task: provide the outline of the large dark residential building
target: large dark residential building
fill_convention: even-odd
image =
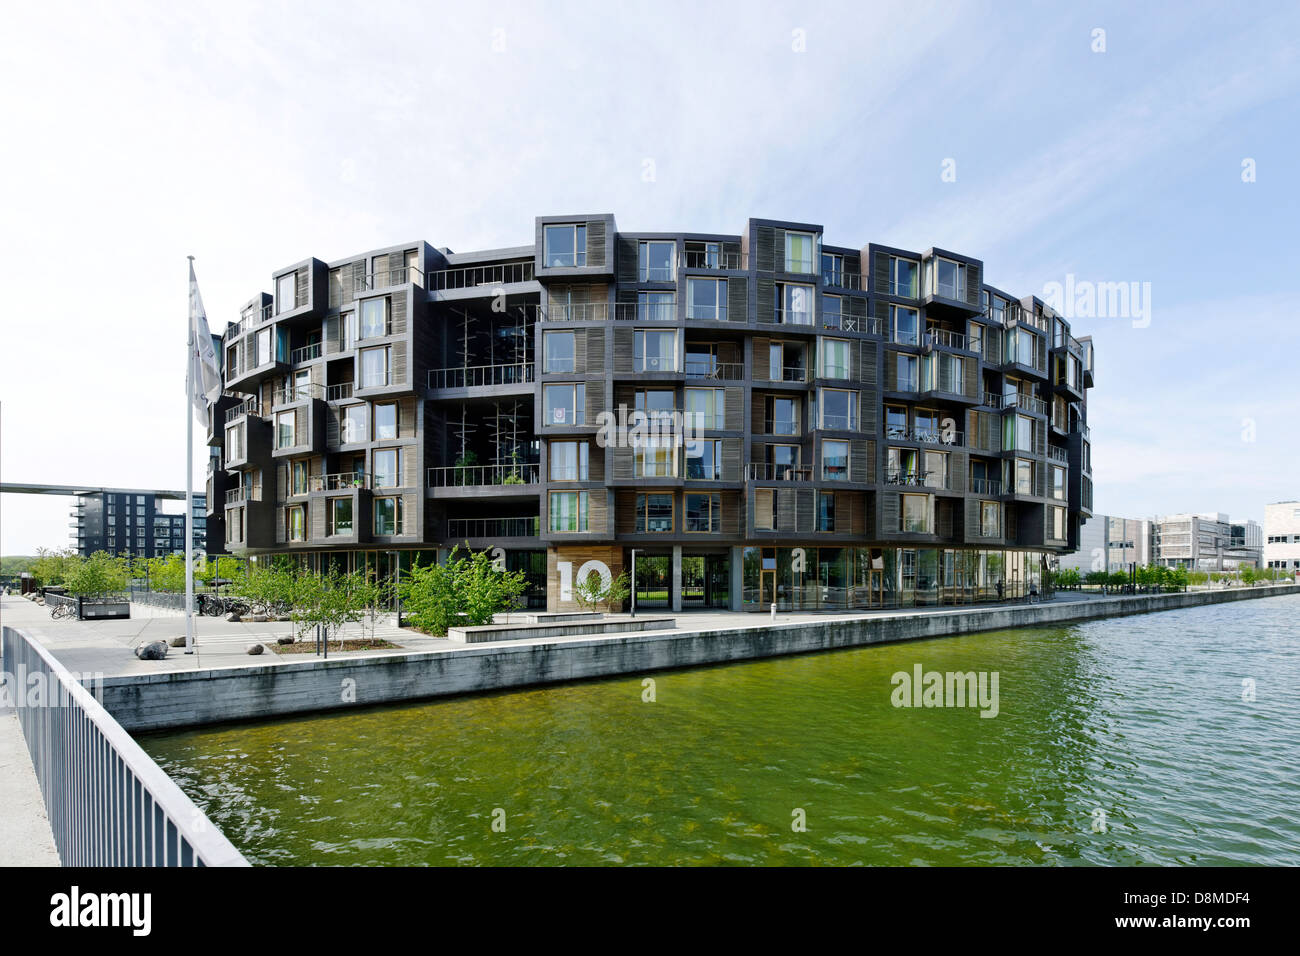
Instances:
[[[77,492],[76,502],[70,514],[73,546],[84,557],[102,550],[114,555],[152,558],[185,552],[185,492],[138,489],[98,489]],[[193,548],[196,553],[222,553],[222,541],[213,541],[213,549],[208,549],[207,505],[204,494],[196,493],[193,498]]]
[[[741,235],[619,232],[611,215],[541,216],[530,245],[462,254],[416,241],[327,263],[312,258],[273,272],[273,293],[255,296],[221,338],[226,393],[217,404],[208,440],[223,456],[210,479],[208,501],[223,515],[226,544],[236,554],[293,554],[308,567],[366,568],[383,575],[418,557],[431,561],[457,544],[491,551],[505,567],[529,572],[534,606],[571,607],[573,581],[629,569],[635,548],[638,606],[833,609],[993,600],[1025,593],[1057,556],[1072,551],[1093,504],[1086,394],[1093,381],[1093,346],[1036,297],[1017,297],[985,284],[983,262],[958,252],[830,245],[815,224],[753,219]]]

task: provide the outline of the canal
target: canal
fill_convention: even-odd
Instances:
[[[1299,864],[1300,860],[1300,659],[1293,598],[1277,597],[1057,627],[1012,630],[653,674],[653,698],[638,676],[455,699],[140,736],[141,744],[254,863],[289,865],[893,864],[976,865]],[[979,707],[896,707],[894,674],[916,672],[998,672],[997,714],[983,718]]]

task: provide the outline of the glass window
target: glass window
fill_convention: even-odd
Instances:
[[[843,256],[838,254],[823,253],[821,257],[823,285],[842,287],[844,282]]]
[[[765,456],[767,466],[766,473],[761,477],[771,480],[789,480],[793,479],[800,464],[800,448],[796,445],[766,445]]]
[[[634,366],[636,371],[673,371],[677,368],[675,364],[676,350],[676,331],[644,330],[636,330],[634,340]]]
[[[671,389],[653,389],[651,390],[637,390],[634,395],[634,409],[638,414],[633,416],[631,424],[650,422],[666,427],[672,423],[676,404],[675,392]]]
[[[373,505],[374,521],[374,534],[379,535],[397,535],[402,534],[402,516],[401,499],[397,497],[380,497],[374,499]]]
[[[891,257],[889,293],[900,297],[917,298],[918,263],[914,261],[895,257]]]
[[[294,437],[295,425],[295,411],[279,412],[276,417],[276,447],[280,449],[292,447],[295,443]]]
[[[897,390],[902,391],[918,391],[918,361],[917,356],[903,354],[899,353],[897,357]]]
[[[269,328],[258,332],[256,336],[256,341],[257,367],[270,363],[272,359],[271,347],[272,345],[272,334]]]
[[[939,257],[935,263],[936,294],[940,297],[957,300],[966,300],[966,287],[965,266]]]
[[[724,416],[724,390],[711,388],[686,388],[685,393],[686,426],[697,430],[712,429],[721,429],[725,427]]]
[[[286,529],[288,540],[292,542],[305,541],[306,535],[305,505],[297,505],[289,507],[286,511]]]
[[[948,453],[925,451],[924,456],[924,482],[927,486],[942,489],[947,488],[948,478]]]
[[[785,234],[785,263],[787,272],[796,273],[814,273],[816,257],[814,234],[788,231]]]
[[[1053,507],[1053,538],[1060,540],[1065,540],[1067,536],[1066,527],[1066,518],[1067,512],[1065,508],[1059,507]]]
[[[360,306],[360,338],[364,339],[384,336],[388,334],[388,299],[384,297],[364,300]]]
[[[813,325],[815,317],[814,286],[790,283],[778,283],[776,287],[777,303],[777,321],[782,324]]]
[[[341,443],[347,444],[363,442],[367,441],[368,407],[365,403],[345,406],[343,411]]]
[[[717,533],[720,529],[720,495],[689,494],[685,496],[685,531],[691,533]]]
[[[831,492],[820,492],[818,496],[818,531],[831,532],[835,531],[835,495]]]
[[[571,373],[575,371],[575,333],[571,331],[548,331],[543,333],[544,351],[544,371],[550,373]]]
[[[1016,450],[1034,452],[1034,420],[1028,417],[1017,415],[1016,420]]]
[[[1053,484],[1052,497],[1059,500],[1065,500],[1066,496],[1066,469],[1059,466],[1053,466],[1052,470]]]
[[[886,438],[903,438],[908,432],[908,420],[907,409],[903,406],[885,405],[885,418]]]
[[[820,355],[819,378],[848,379],[850,375],[849,355],[850,343],[845,340],[822,338],[820,344]]]
[[[291,494],[300,495],[308,493],[308,485],[309,465],[308,461],[293,461],[291,465]]]
[[[571,481],[588,480],[588,444],[584,442],[550,442],[549,447],[549,459],[550,481]]]
[[[1000,537],[1000,506],[999,502],[980,501],[980,532],[983,537]]]
[[[717,480],[721,478],[721,440],[700,440],[685,443],[686,467],[686,478],[694,480]]]
[[[675,241],[641,241],[639,245],[639,281],[675,281]]]
[[[296,307],[296,273],[289,273],[279,277],[277,281],[276,310],[278,314],[290,311]]]
[[[1015,463],[1016,473],[1016,494],[1023,495],[1033,495],[1033,462],[1025,459],[1016,459]]]
[[[725,280],[696,278],[692,277],[687,279],[687,308],[686,317],[690,319],[727,321],[727,290]]]
[[[353,531],[353,502],[351,497],[330,498],[327,511],[329,519],[328,535],[350,535]]]
[[[637,321],[654,321],[671,322],[676,320],[676,300],[673,292],[639,292],[637,299]]]
[[[398,408],[396,403],[383,403],[375,405],[375,440],[393,440],[398,438]]]
[[[586,226],[578,224],[558,224],[544,226],[544,259],[546,267],[586,267]]]
[[[673,529],[673,496],[669,494],[652,494],[650,495],[638,495],[636,501],[636,531],[640,533],[670,533]]]
[[[824,328],[840,329],[844,327],[843,314],[843,299],[839,296],[823,295],[822,304],[822,324]]]
[[[901,306],[891,305],[890,310],[893,340],[898,343],[915,346],[919,344],[919,314],[918,310]]]
[[[550,496],[549,519],[549,529],[553,532],[584,532],[588,530],[587,492],[551,492]]]
[[[983,355],[984,327],[982,324],[974,322],[968,322],[968,337],[970,350]]]
[[[849,477],[849,442],[840,440],[823,440],[822,445],[822,479],[827,480],[839,480],[846,481]]]
[[[857,392],[828,388],[819,390],[819,399],[820,427],[828,429],[857,429]]]
[[[804,345],[800,343],[778,341],[769,344],[769,378],[773,381],[802,382],[807,381],[804,356]]]
[[[548,384],[543,386],[545,413],[544,424],[570,426],[585,424],[585,386],[581,384]]]
[[[913,495],[903,494],[902,499],[902,531],[913,533],[929,533],[930,529],[929,514],[929,507],[930,497],[925,495]]]
[[[388,371],[389,365],[389,347],[365,349],[361,351],[361,362],[362,366],[361,387],[365,388],[385,386],[389,383]]]
[[[234,425],[226,428],[226,436],[225,445],[227,462],[242,459],[242,426],[238,425]]]
[[[373,486],[377,488],[396,487],[400,484],[399,473],[399,449],[392,448],[388,449],[375,450],[372,455],[373,469]]]
[[[769,396],[766,400],[767,420],[765,424],[767,433],[777,435],[799,435],[799,406],[798,399]]]
[[[634,440],[634,477],[675,477],[675,439],[671,437],[648,436]]]

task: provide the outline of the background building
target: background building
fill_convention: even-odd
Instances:
[[[1181,566],[1200,571],[1223,571],[1245,566],[1259,566],[1262,559],[1263,531],[1255,521],[1233,522],[1226,514],[1218,513],[1172,515],[1158,518],[1152,524],[1152,559],[1154,563],[1170,566]]]
[[[1093,571],[1127,571],[1132,564],[1141,565],[1151,564],[1151,520],[1095,515],[1081,528],[1079,549],[1060,558],[1059,567],[1063,569],[1073,568],[1084,575]]]
[[[139,489],[101,489],[79,493],[71,513],[72,545],[84,557],[101,550],[116,555],[124,554],[135,557],[156,557],[185,552],[184,492],[163,492]],[[193,498],[194,512],[193,525],[194,551],[208,553],[207,505],[204,494],[196,493]]]
[[[1265,508],[1263,557],[1264,567],[1295,571],[1300,568],[1300,501],[1285,501],[1269,504]]]
[[[430,560],[457,544],[492,550],[506,567],[528,572],[535,604],[572,606],[572,582],[596,570],[618,575],[637,551],[638,605],[829,608],[977,600],[1024,593],[1052,556],[1073,550],[1093,502],[1086,392],[1093,382],[1092,344],[1036,297],[1015,298],[984,283],[982,261],[950,251],[830,246],[815,224],[752,219],[742,234],[620,233],[611,215],[539,217],[532,245],[460,254],[417,241],[325,263],[311,258],[272,273],[274,291],[251,298],[221,339],[226,393],[214,410],[208,441],[224,453],[208,499],[224,511],[225,542],[235,553],[294,553],[308,567],[364,568],[384,576],[417,557]]]

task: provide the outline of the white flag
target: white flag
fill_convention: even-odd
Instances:
[[[191,400],[201,420],[207,423],[209,404],[218,400],[222,390],[222,378],[191,260],[189,283],[190,332],[192,339],[190,351],[191,375]]]

